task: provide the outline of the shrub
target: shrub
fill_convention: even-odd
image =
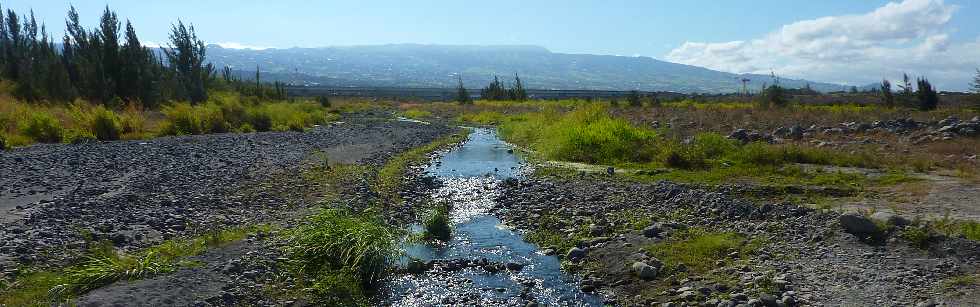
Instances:
[[[295,229],[291,235],[291,244],[288,249],[293,259],[298,260],[299,269],[305,276],[313,276],[314,280],[321,281],[340,272],[350,274],[358,280],[362,286],[371,286],[381,279],[397,255],[397,233],[387,226],[379,216],[370,213],[356,214],[340,209],[326,209],[310,218],[310,223]]]
[[[248,114],[248,120],[250,125],[257,131],[261,131],[263,132],[272,130],[273,124],[271,115],[267,112],[263,110],[256,109]]]
[[[0,150],[5,150],[7,149],[6,138],[3,136],[5,135],[0,134]]]
[[[446,204],[438,204],[431,214],[426,220],[424,224],[424,237],[426,240],[430,240],[434,239],[442,241],[448,241],[451,236],[451,230],[449,218],[449,206]]]
[[[62,142],[64,131],[60,122],[49,114],[41,112],[37,112],[31,114],[27,120],[20,125],[20,132],[37,142],[46,143],[55,143]]]
[[[204,124],[194,108],[190,104],[184,103],[178,103],[170,106],[164,107],[163,112],[166,118],[162,132],[164,135],[192,135],[205,133]]]
[[[578,162],[612,164],[628,162],[647,162],[655,157],[657,134],[652,130],[634,126],[627,121],[615,118],[608,114],[606,108],[598,104],[591,104],[563,114],[548,112],[530,114],[526,116],[509,118],[500,127],[500,131],[504,138],[521,145],[528,145],[544,154],[547,158],[552,159]]]
[[[92,116],[90,124],[90,130],[96,139],[106,141],[118,140],[120,136],[122,128],[119,117],[112,111],[102,106],[97,106],[92,112]]]
[[[909,241],[913,245],[920,248],[925,248],[928,244],[930,236],[927,228],[919,226],[909,226],[904,229],[901,235],[901,237]]]

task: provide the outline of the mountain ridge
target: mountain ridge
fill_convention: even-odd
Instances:
[[[559,53],[534,45],[447,45],[425,44],[387,44],[323,47],[296,47],[281,49],[234,49],[213,45],[208,46],[208,60],[218,67],[227,66],[239,71],[253,71],[257,65],[263,73],[270,73],[278,79],[299,84],[337,86],[456,87],[458,73],[467,87],[483,87],[495,74],[509,83],[515,73],[520,75],[527,88],[575,90],[623,90],[672,91],[686,93],[728,93],[742,90],[742,79],[751,79],[746,85],[750,91],[758,92],[764,84],[772,84],[771,76],[752,74],[737,74],[717,71],[701,67],[664,61],[650,57]],[[791,88],[801,88],[807,86],[819,91],[838,91],[847,87],[839,84],[782,78],[779,84]]]

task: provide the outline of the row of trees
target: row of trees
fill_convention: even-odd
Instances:
[[[160,52],[141,43],[132,24],[127,20],[124,28],[115,12],[106,7],[97,28],[87,30],[81,25],[79,15],[75,8],[71,6],[66,19],[66,30],[60,47],[48,33],[46,25],[37,23],[33,13],[19,15],[11,9],[0,13],[0,78],[14,82],[14,95],[27,101],[70,101],[78,97],[107,104],[126,102],[140,103],[145,107],[154,107],[165,100],[185,100],[195,103],[207,100],[208,90],[216,80],[214,66],[205,62],[206,50],[205,43],[197,37],[193,26],[186,26],[180,21],[172,26],[169,45]]]
[[[926,77],[919,77],[915,79],[916,87],[913,89],[912,80],[908,74],[903,74],[902,84],[898,84],[899,91],[897,92],[900,101],[904,104],[913,104],[922,110],[933,110],[938,107],[939,99],[938,93]],[[892,89],[892,83],[885,78],[882,82],[879,90],[882,96],[883,104],[887,106],[892,107],[896,105],[896,97]]]

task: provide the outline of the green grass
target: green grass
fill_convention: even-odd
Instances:
[[[597,104],[589,104],[566,113],[559,113],[555,111],[546,111],[510,117],[499,126],[500,135],[510,142],[531,148],[543,155],[546,159],[599,164],[619,164],[633,162],[646,162],[651,159],[656,148],[657,133],[653,130],[636,127],[624,120],[611,117],[604,106]]]
[[[402,116],[407,117],[405,118],[419,119],[423,119],[428,118],[433,116],[432,112],[427,111],[415,108],[402,112]]]
[[[423,238],[426,240],[433,240],[448,241],[451,237],[452,230],[450,225],[449,214],[450,209],[448,204],[437,204],[433,209],[428,218],[424,222],[424,229]]]
[[[524,238],[527,242],[535,244],[543,248],[555,248],[558,254],[562,255],[581,241],[588,237],[588,233],[587,222],[575,228],[573,232],[569,234],[562,232],[563,226],[566,226],[562,218],[556,215],[542,215],[539,220],[536,228],[529,231],[525,234]]]
[[[190,135],[214,133],[262,131],[301,131],[314,125],[323,124],[336,119],[340,116],[330,112],[318,103],[311,101],[285,101],[261,103],[257,101],[251,101],[236,94],[224,93],[217,93],[208,102],[197,105],[191,105],[187,103],[176,103],[166,106],[161,110],[166,117],[160,134],[167,135]]]
[[[367,300],[367,296],[388,271],[394,259],[399,255],[397,241],[400,234],[385,223],[379,215],[368,212],[357,214],[341,209],[325,209],[310,218],[309,222],[291,232],[288,250],[291,259],[296,261],[295,273],[311,281],[310,288],[314,290],[314,295],[324,304],[359,305]]]
[[[499,112],[493,111],[483,111],[475,113],[464,113],[457,117],[455,121],[466,124],[470,124],[491,125],[500,123],[507,118],[505,115]]]
[[[270,226],[263,225],[210,231],[194,238],[168,240],[158,245],[130,254],[117,252],[110,243],[105,241],[96,243],[86,254],[81,262],[58,270],[36,270],[26,269],[10,284],[4,285],[0,284],[0,305],[15,306],[40,306],[64,301],[119,280],[135,280],[170,272],[184,265],[183,258],[200,254],[210,248],[218,247],[242,240],[250,234],[270,231]]]
[[[648,246],[646,250],[664,263],[664,268],[669,272],[685,272],[695,274],[702,274],[716,267],[719,260],[725,263],[730,263],[735,260],[728,255],[733,252],[739,252],[740,257],[752,252],[758,248],[758,242],[751,242],[740,234],[729,232],[713,232],[696,229],[689,229],[674,233],[665,241]]]
[[[980,222],[969,220],[959,220],[951,218],[948,214],[942,218],[929,222],[929,225],[937,232],[949,236],[961,236],[967,239],[975,241],[980,241]]]

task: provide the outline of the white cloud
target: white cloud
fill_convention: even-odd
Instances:
[[[223,48],[234,49],[242,49],[261,50],[270,49],[273,47],[267,47],[247,45],[235,42],[221,42],[215,43]]]
[[[958,8],[954,5],[947,5],[941,0],[906,0],[900,3],[889,3],[866,14],[833,16],[801,21],[786,25],[760,38],[744,41],[707,43],[703,42],[687,42],[669,52],[664,58],[671,61],[737,73],[767,73],[772,70],[783,76],[816,80],[841,81],[852,84],[865,84],[878,81],[883,77],[895,78],[905,72],[929,77],[941,89],[964,90],[980,61],[980,40],[971,42],[951,42],[947,25]]]

